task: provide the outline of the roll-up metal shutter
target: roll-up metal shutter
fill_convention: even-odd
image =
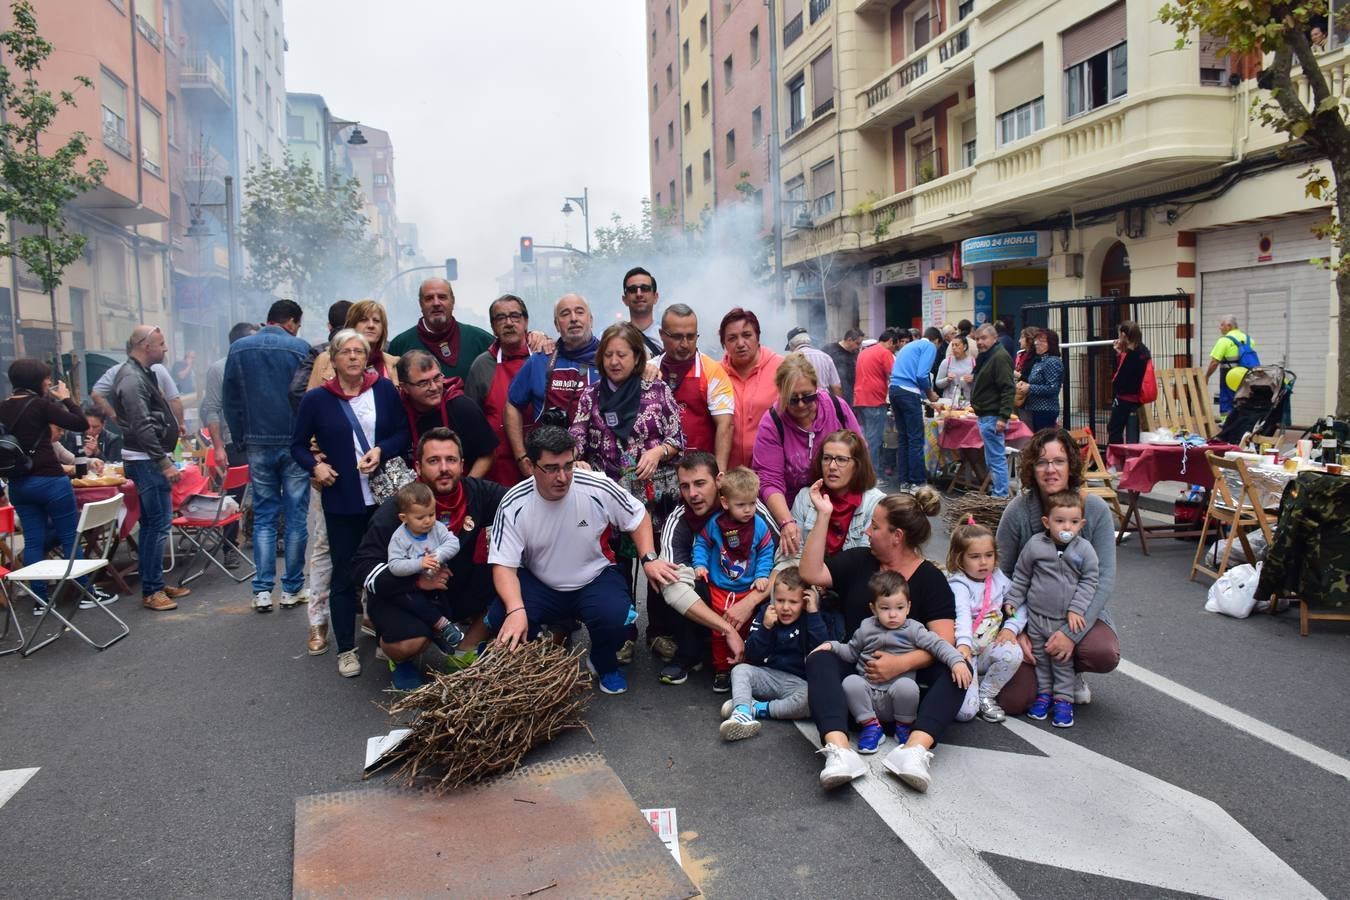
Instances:
[[[1080,23],[1062,34],[1063,68],[1068,69],[1125,41],[1127,32],[1125,3],[1121,2]]]
[[[1038,46],[993,71],[996,116],[1043,96],[1045,92],[1044,83],[1045,79],[1042,48]]]

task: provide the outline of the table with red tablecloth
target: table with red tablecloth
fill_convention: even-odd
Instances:
[[[140,514],[139,496],[134,482],[129,479],[119,485],[80,487],[74,488],[77,511],[87,504],[108,499],[119,493],[123,495],[123,508],[119,518],[117,542],[128,541],[139,522]],[[204,492],[209,486],[208,480],[197,465],[186,465],[178,482],[171,484],[171,502],[175,510],[192,495]],[[130,566],[120,570],[111,564],[107,570],[119,593],[130,593],[124,578],[136,572],[136,566]]]
[[[1130,492],[1130,501],[1124,517],[1125,527],[1118,536],[1118,543],[1132,523],[1139,532],[1143,551],[1148,554],[1146,536],[1156,532],[1167,532],[1174,537],[1199,537],[1199,531],[1194,528],[1182,531],[1174,524],[1144,527],[1138,508],[1139,498],[1161,482],[1177,482],[1199,486],[1207,490],[1213,487],[1213,473],[1206,459],[1207,451],[1220,455],[1238,448],[1228,443],[1217,442],[1198,446],[1178,444],[1112,444],[1107,447],[1106,462],[1119,470],[1118,490]]]
[[[938,447],[953,454],[962,463],[954,478],[953,486],[960,484],[973,486],[980,490],[984,490],[988,480],[983,457],[984,441],[978,427],[978,416],[949,416],[939,420]],[[1034,434],[1024,421],[1017,419],[1008,422],[1004,433],[1005,447],[1016,450],[1023,448]],[[1010,471],[1010,478],[1016,474]]]

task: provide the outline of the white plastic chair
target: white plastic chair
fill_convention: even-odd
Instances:
[[[6,655],[19,651],[23,646],[25,639],[19,616],[10,598],[7,584],[0,595],[0,617],[4,623],[0,631],[0,644],[8,639],[11,628],[15,631],[14,644],[0,651],[0,656]],[[16,528],[15,509],[11,506],[2,506],[0,510],[0,547],[6,552],[0,563],[0,579],[9,574],[11,570],[7,565],[16,564],[13,546],[13,539]]]
[[[101,547],[99,556],[87,559],[47,559],[8,573],[3,579],[38,603],[42,602],[29,586],[30,582],[58,582],[50,591],[42,614],[28,640],[20,649],[21,656],[26,657],[60,637],[64,628],[68,628],[87,643],[99,650],[105,649],[131,633],[129,627],[94,594],[77,581],[106,567],[116,533],[118,515],[123,503],[123,496],[119,492],[111,498],[87,504],[82,508],[77,527],[76,546],[85,545],[85,534],[95,534],[92,546]],[[116,623],[119,629],[115,636],[103,643],[96,642],[78,628],[57,609],[63,590],[68,584]],[[42,641],[34,643],[49,615],[54,617],[64,626]],[[78,600],[70,607],[69,614],[73,617],[79,606]]]

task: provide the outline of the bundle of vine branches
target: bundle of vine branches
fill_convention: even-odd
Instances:
[[[536,639],[513,651],[490,649],[471,666],[455,673],[436,675],[430,682],[400,698],[387,709],[394,716],[412,714],[411,733],[389,756],[381,767],[401,762],[392,780],[443,792],[517,767],[529,750],[570,728],[588,728],[582,716],[591,698],[592,676],[580,662],[583,650],[568,651],[548,641]]]
[[[943,518],[949,529],[968,522],[971,517],[978,524],[986,526],[992,530],[996,529],[1009,500],[990,496],[982,493],[970,492],[944,502]]]

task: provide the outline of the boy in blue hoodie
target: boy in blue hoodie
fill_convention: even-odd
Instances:
[[[745,662],[732,669],[732,698],[722,708],[723,721],[719,730],[724,740],[733,741],[757,735],[763,718],[796,719],[808,716],[805,656],[828,636],[826,625],[817,608],[816,591],[802,582],[796,565],[783,568],[776,577],[771,602],[764,604],[758,612],[746,640]]]

